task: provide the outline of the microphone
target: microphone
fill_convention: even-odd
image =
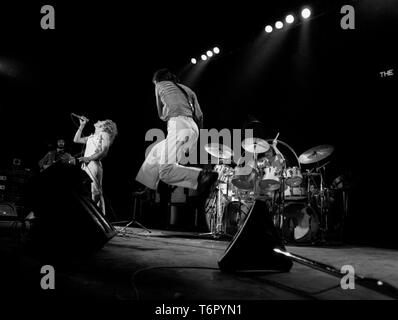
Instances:
[[[70,113],[72,114],[70,115],[78,118],[82,120],[86,120],[88,123],[89,119],[83,116],[78,115],[74,113]]]

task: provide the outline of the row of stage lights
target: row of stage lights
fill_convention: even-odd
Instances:
[[[201,60],[204,61],[208,60],[209,59],[215,55],[216,55],[220,53],[220,49],[218,47],[214,47],[212,50],[208,50],[206,53],[201,55]],[[198,62],[199,61],[195,58],[192,58],[191,61],[192,64],[197,64]]]
[[[201,55],[201,61],[205,61],[216,55],[220,53],[220,49],[218,47],[214,47],[213,50],[209,50],[204,54]],[[303,19],[307,19],[311,16],[312,12],[309,8],[305,8],[301,10],[301,15]],[[285,21],[287,24],[291,24],[295,21],[295,17],[291,14],[290,14],[285,17]],[[275,24],[275,28],[278,29],[282,29],[284,25],[282,21],[277,21]],[[267,25],[264,30],[268,33],[271,33],[274,29],[271,25]],[[191,62],[194,65],[198,63],[198,59],[192,57]]]
[[[307,19],[310,17],[312,12],[311,11],[309,8],[305,8],[301,11],[301,15],[303,19]],[[286,16],[285,21],[287,24],[291,24],[295,21],[295,17],[291,14],[290,14]],[[284,25],[282,21],[277,21],[275,24],[275,28],[278,29],[282,29]],[[272,26],[271,25],[267,25],[264,30],[268,33],[270,33],[274,30]]]

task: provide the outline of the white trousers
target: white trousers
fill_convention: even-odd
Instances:
[[[87,164],[83,164],[82,168],[90,177],[92,181],[91,185],[91,189],[92,199],[97,205],[98,207],[102,209],[103,214],[105,215],[105,203],[102,190],[103,169],[100,161],[91,161]]]
[[[136,177],[136,180],[151,189],[156,190],[160,179],[167,184],[192,189],[197,189],[198,182],[197,179],[201,169],[192,167],[187,167],[179,164],[184,157],[186,152],[194,153],[199,135],[199,130],[192,118],[183,116],[171,118],[168,122],[167,129],[168,133],[166,139],[159,142],[151,149],[147,156]]]

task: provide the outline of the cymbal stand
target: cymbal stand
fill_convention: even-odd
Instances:
[[[257,189],[258,171],[257,173],[258,167],[257,155],[256,148],[256,144],[254,147],[254,166],[255,174],[253,190],[254,196],[256,199],[257,195]]]
[[[283,233],[284,220],[285,200],[284,192],[285,188],[285,179],[283,176],[281,180],[281,185],[279,191],[279,199],[277,207],[278,207],[278,218],[279,222],[278,227],[280,230],[282,235]]]
[[[222,212],[220,213],[222,205],[221,201],[223,194],[222,196],[222,191],[220,187],[219,188],[220,183],[221,182],[217,181],[216,189],[217,191],[216,195],[215,204],[216,207],[211,214],[210,227],[210,232],[206,233],[202,233],[198,235],[203,236],[210,236],[211,238],[218,239],[225,235],[224,234],[222,230]],[[218,157],[217,161],[217,165],[220,165],[220,160]]]
[[[326,168],[324,166],[322,169],[321,167],[319,171],[320,175],[320,196],[319,194],[320,199],[320,203],[321,221],[321,228],[320,226],[321,234],[321,242],[326,242],[325,237],[328,230],[328,219],[326,211],[325,203],[325,194],[324,179],[324,175],[321,170]]]

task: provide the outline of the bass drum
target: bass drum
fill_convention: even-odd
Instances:
[[[285,204],[283,211],[283,218],[282,232],[284,240],[291,244],[298,243],[304,243],[309,244],[314,242],[319,239],[319,227],[320,225],[318,215],[316,211],[305,203],[297,203],[293,202]]]

